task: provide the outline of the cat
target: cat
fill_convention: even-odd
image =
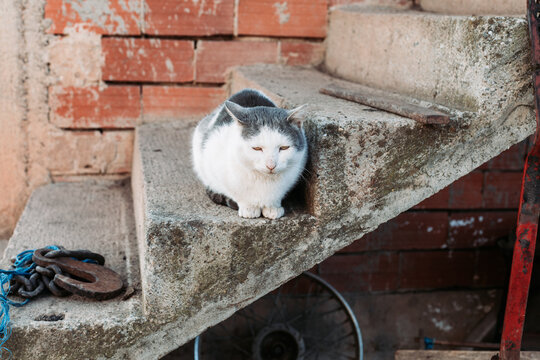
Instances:
[[[252,89],[245,89],[233,95],[210,114],[201,120],[194,131],[192,142],[193,168],[196,174],[206,188],[209,196],[216,203],[228,206],[238,211],[239,216],[245,218],[257,218],[261,216],[271,219],[281,218],[285,212],[281,203],[284,197],[293,187],[299,179],[305,167],[308,151],[308,146],[303,126],[303,119],[297,115],[303,106],[290,110],[280,108],[263,93]]]

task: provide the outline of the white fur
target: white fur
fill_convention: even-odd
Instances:
[[[287,137],[274,130],[263,127],[258,135],[246,141],[241,136],[241,125],[234,121],[230,124],[222,126],[214,130],[206,141],[201,151],[202,140],[205,129],[201,129],[202,123],[197,126],[193,138],[193,159],[195,172],[205,186],[236,201],[239,207],[238,216],[249,218],[255,218],[262,215],[273,220],[284,215],[284,210],[281,204],[283,198],[298,180],[304,168],[307,157],[307,144],[302,151],[297,151]],[[210,127],[214,122],[221,107],[211,115]],[[288,150],[279,150],[283,146],[289,146]],[[261,147],[262,151],[253,150],[253,147]],[[273,168],[271,172],[268,167]]]

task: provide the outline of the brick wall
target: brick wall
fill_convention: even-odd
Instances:
[[[324,0],[291,0],[284,2],[260,0],[183,1],[169,0],[113,0],[105,2],[75,2],[64,0],[48,0],[45,9],[45,17],[50,20],[49,60],[52,80],[49,89],[50,122],[59,130],[54,133],[54,139],[49,138],[50,154],[47,166],[53,180],[80,179],[80,176],[127,175],[130,170],[134,126],[140,123],[176,119],[201,117],[223,101],[228,95],[224,83],[227,69],[231,66],[263,62],[296,65],[318,64],[323,61],[328,8],[335,2]]]
[[[391,292],[459,288],[506,287],[508,261],[497,242],[508,239],[515,230],[521,185],[522,172],[529,139],[516,145],[410,210],[385,224],[319,265],[317,270],[342,292]]]

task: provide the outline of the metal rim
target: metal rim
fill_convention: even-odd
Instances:
[[[340,304],[349,321],[354,333],[358,351],[356,355],[358,360],[363,360],[363,342],[360,327],[352,309],[348,303],[340,293],[331,285],[327,281],[312,273],[308,272],[303,272],[300,276],[304,276],[308,278],[324,288]],[[194,347],[194,360],[201,360],[201,334],[195,338]]]

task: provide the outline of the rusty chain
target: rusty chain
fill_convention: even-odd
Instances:
[[[54,280],[56,275],[70,276],[69,274],[62,271],[58,265],[52,264],[45,267],[36,265],[29,275],[15,275],[10,282],[10,295],[17,295],[24,298],[33,298],[47,290],[55,296],[61,297],[71,295],[72,293],[55,285]],[[68,250],[60,246],[58,250],[54,250],[48,249],[44,251],[44,255],[48,258],[53,258],[68,257],[87,262],[93,262],[103,266],[105,260],[102,255],[85,250]]]

